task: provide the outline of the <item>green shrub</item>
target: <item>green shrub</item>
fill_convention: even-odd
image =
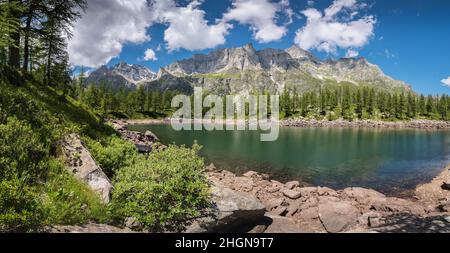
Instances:
[[[47,171],[46,166],[46,161],[49,154],[49,148],[41,138],[32,129],[29,125],[14,118],[9,118],[6,125],[0,125],[0,175],[3,180],[9,180],[16,177],[19,178],[27,178],[29,182],[34,182],[44,177]]]
[[[204,160],[198,156],[200,148],[197,144],[191,149],[183,147],[170,146],[167,150],[156,152],[150,155],[147,161],[142,155],[134,165],[119,170],[117,174],[115,188],[113,192],[113,200],[111,206],[116,218],[122,219],[125,217],[134,217],[143,225],[144,229],[152,231],[159,231],[166,229],[173,231],[180,231],[187,220],[201,215],[209,204],[209,187],[206,179],[202,172],[204,165]]]
[[[17,179],[5,180],[1,179],[0,184],[0,232],[27,232],[32,230],[40,224],[42,219],[42,209],[39,203],[39,198],[38,194],[34,193],[32,189],[16,178]]]
[[[108,221],[108,214],[105,205],[102,204],[96,193],[89,189],[87,185],[68,173],[60,162],[54,160],[49,163],[50,174],[49,179],[45,186],[45,197],[43,200],[46,224],[56,224],[73,225],[82,224],[93,221],[102,223]]]
[[[94,158],[97,162],[102,168],[108,176],[112,177],[120,168],[131,166],[135,161],[138,154],[136,148],[131,142],[125,141],[118,137],[114,136],[107,139],[103,145],[99,142],[91,140],[87,140],[88,147]]]

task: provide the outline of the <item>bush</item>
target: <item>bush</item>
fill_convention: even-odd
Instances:
[[[49,225],[54,224],[75,225],[93,221],[102,223],[108,221],[108,214],[105,205],[102,204],[99,197],[93,191],[89,189],[87,185],[68,173],[60,162],[54,160],[49,163],[49,171],[50,169],[49,180],[45,186],[45,197],[43,200],[43,206],[45,213],[45,223]]]
[[[27,186],[17,178],[16,179],[6,180],[2,180],[0,183],[0,232],[25,232],[32,231],[35,227],[39,225],[42,218],[42,209],[39,203],[39,196],[35,193]]]
[[[94,158],[97,162],[103,169],[107,175],[111,177],[121,168],[130,166],[134,163],[136,158],[138,154],[136,148],[131,142],[125,141],[118,137],[114,136],[107,139],[103,145],[99,142],[91,140],[87,140],[88,147]]]
[[[46,166],[46,160],[49,155],[49,149],[36,133],[34,133],[30,126],[24,122],[18,120],[14,118],[9,118],[6,125],[0,125],[0,175],[3,180],[9,180],[15,178],[26,178],[30,182],[34,182],[44,177],[47,171]]]
[[[182,147],[171,146],[166,150],[153,153],[147,161],[142,155],[134,165],[119,170],[116,179],[115,189],[113,193],[112,209],[115,216],[122,219],[125,217],[133,217],[143,225],[143,228],[152,231],[160,231],[165,229],[173,231],[179,231],[183,229],[185,222],[192,218],[197,217],[209,206],[209,187],[206,179],[202,172],[204,165],[203,159],[198,156],[200,146],[194,145],[193,149]]]

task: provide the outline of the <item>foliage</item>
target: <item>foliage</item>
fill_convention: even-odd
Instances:
[[[45,140],[41,140],[38,134],[34,133],[29,125],[14,118],[9,118],[6,125],[0,125],[0,177],[4,180],[10,180],[16,177],[26,179],[27,182],[34,182],[44,177],[46,173],[46,160],[49,154],[49,148]]]
[[[176,230],[180,230],[186,221],[191,218],[198,217],[209,204],[209,188],[205,177],[202,173],[204,163],[203,159],[198,156],[199,146],[195,145],[192,149],[182,147],[170,146],[167,150],[158,152],[151,154],[147,161],[143,156],[133,165],[122,169],[118,171],[113,197],[112,208],[117,218],[130,217],[134,217],[147,229],[151,231],[160,231],[164,229]]]
[[[19,232],[26,232],[41,224],[42,220],[43,212],[42,208],[39,203],[39,196],[34,192],[32,188],[28,186],[17,178],[12,178],[14,179],[0,181],[0,232],[6,232],[10,231]]]
[[[108,176],[112,177],[119,169],[133,165],[138,155],[135,146],[130,142],[125,141],[118,137],[114,136],[106,139],[102,143],[91,139],[87,140],[87,143],[90,151],[97,162],[102,168]]]
[[[89,189],[87,185],[75,178],[66,171],[62,164],[58,161],[53,160],[49,165],[50,174],[48,182],[45,185],[45,193],[43,201],[43,209],[45,213],[45,223],[50,225],[59,224],[69,225],[84,224],[90,221],[99,222],[104,222],[108,221],[108,213],[105,206],[101,202],[97,195]]]
[[[373,88],[364,86],[353,88],[349,86],[344,86],[337,89],[324,88],[318,92],[308,92],[300,94],[294,91],[285,90],[280,98],[280,107],[285,118],[299,116],[306,118],[310,118],[335,120],[340,118],[351,121],[356,119],[363,120],[371,119],[376,120],[385,120],[389,121],[417,119],[450,120],[450,98],[448,95],[436,96],[429,96],[417,95],[411,92],[396,93],[377,90]]]
[[[165,118],[171,111],[171,99],[178,94],[172,91],[167,91],[163,92],[146,90],[142,85],[136,90],[127,90],[124,88],[114,89],[103,83],[97,86],[93,85],[85,87],[84,78],[79,79],[75,81],[76,93],[74,96],[79,101],[85,104],[91,109],[104,116],[109,116],[115,118]]]
[[[12,231],[16,232],[37,231],[42,225],[51,224],[79,224],[91,221],[108,221],[107,213],[96,194],[89,189],[84,183],[80,182],[67,172],[59,161],[54,160],[58,155],[58,141],[66,134],[72,132],[84,133],[88,137],[100,140],[111,134],[112,130],[106,126],[91,111],[64,95],[58,90],[44,86],[32,79],[27,80],[23,86],[19,87],[0,81],[0,148],[0,175],[2,179],[0,193],[0,232]]]

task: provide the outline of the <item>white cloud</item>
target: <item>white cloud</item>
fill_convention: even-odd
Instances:
[[[146,61],[156,61],[159,59],[156,56],[155,51],[152,49],[147,49],[144,54],[143,60]]]
[[[231,21],[238,21],[240,24],[249,25],[255,39],[260,42],[264,43],[278,40],[285,36],[287,32],[286,26],[292,22],[292,18],[294,14],[292,10],[289,6],[289,0],[282,0],[278,2],[273,2],[269,0],[233,0],[232,6],[224,16],[224,20],[228,22]],[[282,25],[277,24],[280,12],[287,17],[287,21]]]
[[[112,0],[108,1],[100,0],[88,0],[88,9],[84,16],[76,22],[73,31],[73,37],[68,44],[68,49],[71,64],[76,65],[83,65],[89,67],[97,67],[107,63],[121,53],[124,44],[129,43],[142,43],[151,39],[146,33],[146,29],[152,24],[152,14],[150,10],[147,6],[147,0]]]
[[[441,80],[442,84],[445,86],[446,86],[450,87],[450,77],[449,77],[446,79]]]
[[[355,48],[360,48],[366,45],[374,34],[374,28],[376,21],[374,16],[368,15],[360,17],[359,11],[367,8],[367,4],[358,4],[356,0],[335,0],[332,5],[327,8],[322,12],[314,8],[308,8],[301,13],[308,19],[306,25],[298,31],[295,39],[295,43],[305,50],[315,49],[329,53],[336,53],[338,48],[355,50]]]
[[[168,28],[165,31],[164,36],[169,51],[177,50],[182,48],[193,51],[194,50],[201,50],[211,48],[224,44],[226,41],[225,37],[232,26],[218,19],[215,24],[209,25],[205,17],[206,12],[198,8],[200,7],[201,1],[194,0],[185,7],[181,7],[176,5],[175,1],[171,0],[155,0],[152,7],[155,11],[157,21],[163,23],[168,24]]]
[[[351,49],[350,48],[347,52],[345,57],[348,58],[354,58],[359,56],[359,52],[355,50]]]
[[[76,22],[73,31],[74,35],[68,46],[71,64],[76,65],[83,65],[89,67],[97,67],[107,63],[112,59],[120,55],[124,45],[128,43],[137,44],[149,41],[150,37],[147,33],[147,28],[156,23],[168,24],[164,37],[168,50],[176,50],[182,48],[189,50],[199,50],[216,47],[225,43],[225,37],[232,26],[221,21],[209,26],[205,18],[205,12],[199,9],[200,1],[195,0],[189,3],[186,7],[178,6],[174,0],[112,0],[108,1],[100,0],[88,0],[88,9],[81,19]]]

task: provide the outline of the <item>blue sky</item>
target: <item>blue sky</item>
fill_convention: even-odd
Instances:
[[[265,13],[256,21],[245,16],[245,12],[231,12],[233,8],[238,9],[238,5],[233,6],[231,0],[211,0],[197,1],[191,7],[191,11],[204,11],[203,19],[209,27],[218,24],[222,18],[224,27],[217,25],[223,31],[217,33],[210,30],[185,32],[194,36],[193,40],[200,38],[199,43],[205,43],[205,49],[197,49],[195,43],[189,45],[174,38],[168,39],[168,28],[171,27],[172,32],[183,34],[178,28],[182,27],[183,21],[181,16],[190,13],[173,11],[174,17],[163,14],[142,12],[137,5],[128,10],[135,20],[130,26],[139,30],[117,34],[119,30],[127,30],[122,21],[113,26],[110,16],[107,22],[89,13],[91,9],[99,8],[109,1],[89,0],[90,7],[86,16],[76,24],[73,46],[69,45],[69,53],[76,59],[94,58],[90,62],[96,65],[102,64],[113,65],[121,61],[148,66],[154,71],[175,61],[186,58],[198,53],[206,53],[217,48],[241,46],[251,42],[258,50],[269,47],[283,49],[292,46],[295,42],[321,58],[336,58],[343,57],[352,50],[360,56],[367,58],[369,62],[379,65],[384,72],[396,79],[403,80],[412,85],[415,91],[430,94],[445,93],[450,94],[450,87],[444,86],[442,80],[450,77],[450,0],[318,0],[314,1],[298,0],[235,0],[235,4],[240,1],[268,2],[277,8],[272,12]],[[359,31],[358,38],[362,40],[349,46],[348,41],[338,40],[328,43],[326,34],[317,37],[313,28],[297,36],[298,31],[305,28],[314,16],[301,13],[310,7],[325,16],[325,10],[340,1],[347,4],[347,11],[343,8],[332,20],[347,25],[352,21],[362,20],[364,26]],[[87,49],[94,42],[87,42],[86,35],[91,31],[97,37],[103,32],[110,32],[108,36],[124,37],[110,44],[102,42],[107,36],[98,37],[101,47]],[[179,1],[172,6],[163,6],[165,13],[193,3],[189,1]],[[157,60],[144,60],[144,52],[149,49],[153,51]],[[274,12],[273,26],[265,26],[271,21],[266,17]],[[320,45],[335,45],[331,48],[325,49],[313,42],[326,43]],[[103,52],[103,55],[93,58],[92,52]],[[201,37],[205,31],[210,31],[212,36]],[[304,36],[313,36],[314,40],[306,40]],[[127,16],[121,12],[122,18],[128,22]],[[274,32],[266,27],[282,29]],[[264,32],[258,39],[256,32]],[[285,29],[281,37],[276,35]],[[90,30],[85,30],[88,23]],[[84,55],[79,52],[86,51]]]

